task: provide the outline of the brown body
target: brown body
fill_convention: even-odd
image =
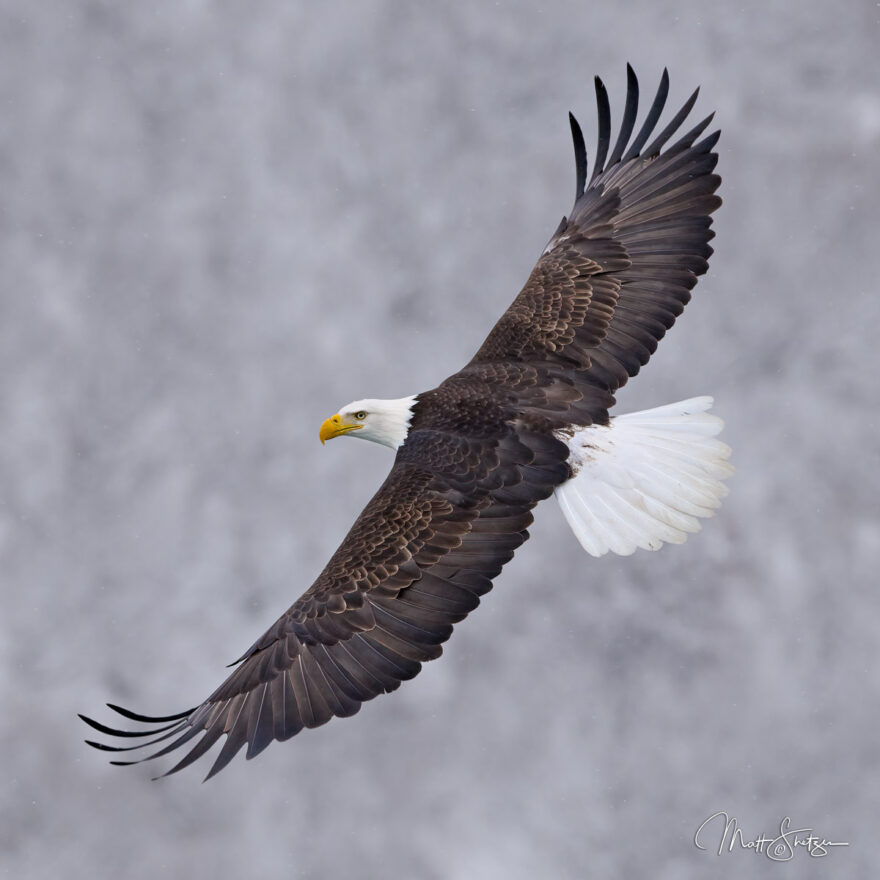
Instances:
[[[665,104],[668,82],[666,73],[644,123],[633,139],[639,90],[632,70],[621,131],[610,153],[610,117],[605,89],[597,79],[600,132],[597,159],[589,186],[583,137],[572,118],[577,170],[577,193],[572,215],[561,223],[520,294],[497,323],[471,363],[434,389],[416,396],[408,432],[389,475],[316,581],[243,656],[238,667],[208,699],[191,711],[156,719],[118,709],[160,736],[142,745],[169,741],[149,758],[169,752],[202,735],[170,773],[192,762],[225,735],[226,739],[209,776],[221,769],[243,745],[251,758],[275,739],[286,740],[302,729],[357,712],[361,703],[416,675],[422,662],[438,657],[454,625],[473,610],[526,537],[534,506],[570,477],[568,446],[558,438],[560,430],[607,423],[616,390],[639,371],[682,310],[711,253],[710,214],[718,207],[715,145],[718,133],[699,140],[711,117],[667,147],[693,105],[696,93],[654,141],[646,146]],[[110,735],[140,735],[120,732],[86,719],[95,728]]]

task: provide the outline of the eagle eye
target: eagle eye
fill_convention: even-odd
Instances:
[[[365,419],[367,415],[366,411],[360,410],[362,411],[357,411],[354,415],[357,420],[361,421]]]

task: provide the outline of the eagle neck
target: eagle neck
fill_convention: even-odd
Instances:
[[[353,436],[372,441],[396,450],[402,446],[408,434],[413,414],[413,409],[417,401],[417,394],[397,399],[373,399],[355,402],[348,408],[363,409],[370,413],[369,420],[363,431],[354,432]]]

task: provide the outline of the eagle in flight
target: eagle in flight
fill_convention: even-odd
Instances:
[[[598,116],[597,152],[589,178],[584,138],[576,119],[570,115],[576,166],[576,196],[570,216],[562,219],[522,289],[468,364],[431,390],[396,400],[362,399],[345,406],[320,426],[320,440],[349,435],[386,445],[397,453],[390,472],[315,582],[242,656],[228,678],[199,706],[172,716],[150,717],[109,705],[139,729],[121,731],[81,715],[86,724],[123,745],[86,741],[101,750],[142,756],[112,763],[130,764],[187,749],[170,774],[189,765],[226,737],[206,779],[220,771],[244,745],[249,760],[275,741],[357,712],[364,701],[393,690],[440,654],[455,625],[473,611],[527,535],[536,504],[554,493],[578,541],[589,554],[626,553],[684,541],[719,506],[731,468],[728,447],[716,438],[723,422],[708,413],[712,398],[700,397],[641,412],[610,417],[616,391],[639,372],[689,300],[698,277],[708,270],[712,213],[719,206],[716,144],[720,131],[703,136],[712,115],[680,134],[700,90],[655,134],[669,92],[667,71],[637,133],[639,82],[630,66],[623,119],[613,145],[608,94],[599,77],[595,81]]]

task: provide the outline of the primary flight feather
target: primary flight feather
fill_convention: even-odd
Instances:
[[[722,421],[707,414],[712,398],[702,397],[612,419],[613,394],[644,365],[684,307],[711,254],[711,213],[719,206],[716,145],[719,131],[703,137],[711,115],[682,135],[680,131],[698,96],[696,91],[659,134],[654,133],[668,94],[667,72],[636,135],[639,84],[629,65],[627,95],[620,130],[612,148],[609,102],[602,81],[595,79],[599,126],[596,158],[589,180],[585,142],[575,118],[570,117],[577,172],[575,205],[551,238],[521,292],[493,328],[471,362],[432,390],[397,400],[363,399],[348,405],[321,425],[320,440],[351,434],[396,449],[393,468],[314,584],[246,651],[229,677],[199,707],[173,715],[152,718],[110,705],[142,729],[122,731],[80,716],[102,734],[135,742],[131,745],[90,744],[105,751],[128,752],[157,747],[131,764],[188,748],[169,774],[189,765],[225,737],[208,777],[221,770],[244,745],[250,759],[275,740],[287,740],[302,729],[356,713],[364,701],[393,690],[440,654],[455,625],[474,609],[527,536],[534,506],[555,492],[567,520],[584,549],[594,555],[658,548],[664,542],[681,542],[715,511],[725,493],[729,449],[716,438]]]

